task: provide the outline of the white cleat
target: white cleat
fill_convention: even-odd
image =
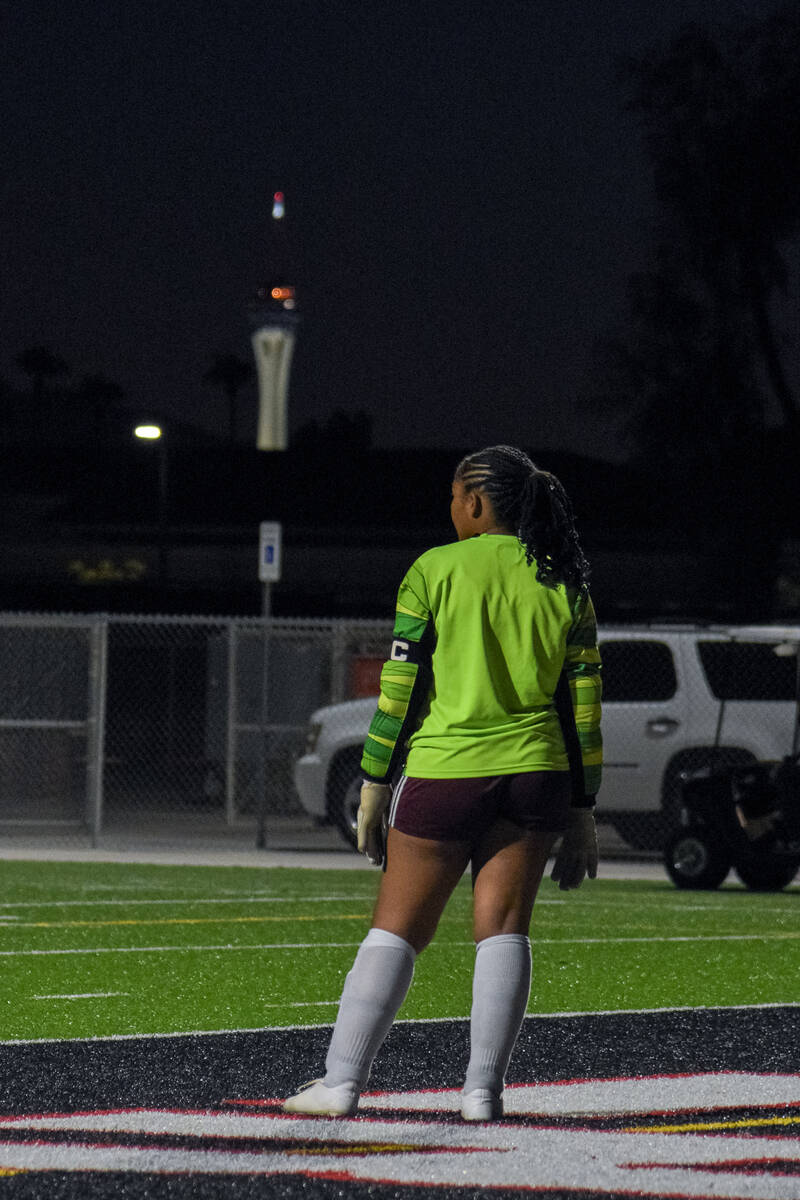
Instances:
[[[319,1079],[308,1083],[296,1094],[285,1100],[281,1108],[286,1112],[320,1116],[337,1117],[353,1115],[357,1110],[360,1092],[356,1083],[345,1083],[329,1088]]]
[[[488,1089],[480,1088],[467,1093],[462,1092],[461,1103],[461,1117],[466,1121],[485,1122],[497,1120],[503,1117],[503,1100]]]

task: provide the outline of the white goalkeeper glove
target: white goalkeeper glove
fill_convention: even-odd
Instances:
[[[598,863],[598,846],[594,814],[591,808],[574,807],[570,811],[569,824],[563,836],[551,875],[552,880],[559,883],[560,890],[569,890],[579,887],[586,875],[592,879],[596,878]]]
[[[388,822],[388,811],[392,794],[390,785],[366,780],[362,783],[360,794],[360,804],[357,816],[357,841],[358,851],[365,854],[373,865],[380,866],[384,862]]]

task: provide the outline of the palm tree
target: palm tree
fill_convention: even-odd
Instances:
[[[215,355],[212,365],[203,377],[204,381],[221,388],[228,401],[228,425],[230,446],[234,446],[236,435],[236,402],[239,391],[253,377],[254,371],[253,365],[242,360],[235,355],[229,353]]]
[[[50,423],[48,419],[50,414],[45,411],[47,396],[46,381],[62,377],[70,373],[70,368],[64,359],[50,351],[47,347],[38,344],[28,348],[16,357],[15,363],[31,381],[31,397],[32,397],[30,426],[41,436],[45,434]]]
[[[30,347],[17,356],[15,360],[17,366],[31,379],[33,396],[38,399],[44,394],[45,380],[63,376],[70,372],[70,367],[61,357],[52,353],[47,347],[40,345]]]
[[[102,374],[83,376],[75,392],[75,396],[88,412],[94,443],[99,446],[107,440],[109,417],[115,405],[121,403],[125,397],[124,389],[114,381]]]

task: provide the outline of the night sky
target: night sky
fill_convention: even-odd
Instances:
[[[129,0],[24,0],[5,24],[0,69],[4,119],[3,281],[0,287],[0,374],[21,387],[14,356],[40,342],[68,360],[75,374],[104,373],[124,387],[129,400],[225,433],[226,410],[221,396],[201,380],[213,354],[232,352],[250,360],[246,304],[268,269],[271,193],[285,191],[303,321],[291,379],[291,425],[327,418],[336,408],[368,410],[378,445],[462,445],[502,440],[616,456],[625,449],[607,422],[576,402],[591,389],[594,342],[620,323],[627,277],[648,262],[653,216],[647,161],[615,75],[616,58],[664,43],[686,21],[750,20],[774,10],[778,3],[728,0],[500,0],[460,4],[303,0]],[[255,402],[241,416],[241,438],[255,441]]]

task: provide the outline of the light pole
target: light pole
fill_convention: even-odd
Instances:
[[[165,595],[166,587],[166,538],[168,487],[168,451],[165,431],[160,424],[143,422],[134,427],[134,436],[141,440],[156,442],[158,449],[158,496],[157,519],[157,573],[159,593],[162,601]]]

